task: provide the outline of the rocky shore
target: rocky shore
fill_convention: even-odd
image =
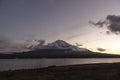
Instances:
[[[120,63],[105,63],[107,64],[103,63],[105,64],[89,64],[79,65],[63,66],[58,66],[60,67],[55,66],[51,66],[47,68],[33,69],[22,70],[6,71],[0,72],[0,80],[120,80]]]

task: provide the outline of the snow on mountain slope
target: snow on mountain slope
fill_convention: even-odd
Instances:
[[[66,42],[62,40],[58,40],[52,43],[48,44],[49,47],[60,48],[69,48],[71,45]]]
[[[39,44],[33,48],[33,50],[44,49],[68,49],[74,51],[86,51],[88,50],[84,48],[80,48],[76,46],[70,44],[62,40],[57,40],[54,42],[50,43],[47,45],[39,45]]]

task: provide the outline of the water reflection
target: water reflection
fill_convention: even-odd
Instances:
[[[7,70],[23,69],[40,68],[45,67],[46,67],[54,65],[58,66],[67,65],[80,64],[84,64],[99,63],[107,63],[120,62],[120,59],[118,58],[106,58],[108,59],[104,58],[98,59],[94,58],[90,59],[86,58],[88,59],[0,59],[0,71]]]

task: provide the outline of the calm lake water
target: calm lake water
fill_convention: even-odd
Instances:
[[[80,64],[84,64],[99,63],[109,63],[120,62],[120,58],[106,58],[108,59],[104,58],[100,58],[98,59],[94,58],[88,59],[89,58],[85,59],[78,59],[80,58],[76,59],[72,58],[74,59],[0,59],[0,71],[11,70],[22,69],[26,69],[41,68],[46,67],[54,65],[58,66],[67,65]]]

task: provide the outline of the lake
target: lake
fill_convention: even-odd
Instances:
[[[85,59],[87,58],[82,59],[78,58],[77,59],[75,58],[70,59],[72,58],[66,58],[66,59],[64,58],[62,59],[0,59],[0,71],[12,70],[21,69],[28,69],[41,68],[50,66],[54,65],[58,66],[69,65],[81,64],[85,64],[100,63],[109,63],[120,62],[120,58],[89,58]]]

